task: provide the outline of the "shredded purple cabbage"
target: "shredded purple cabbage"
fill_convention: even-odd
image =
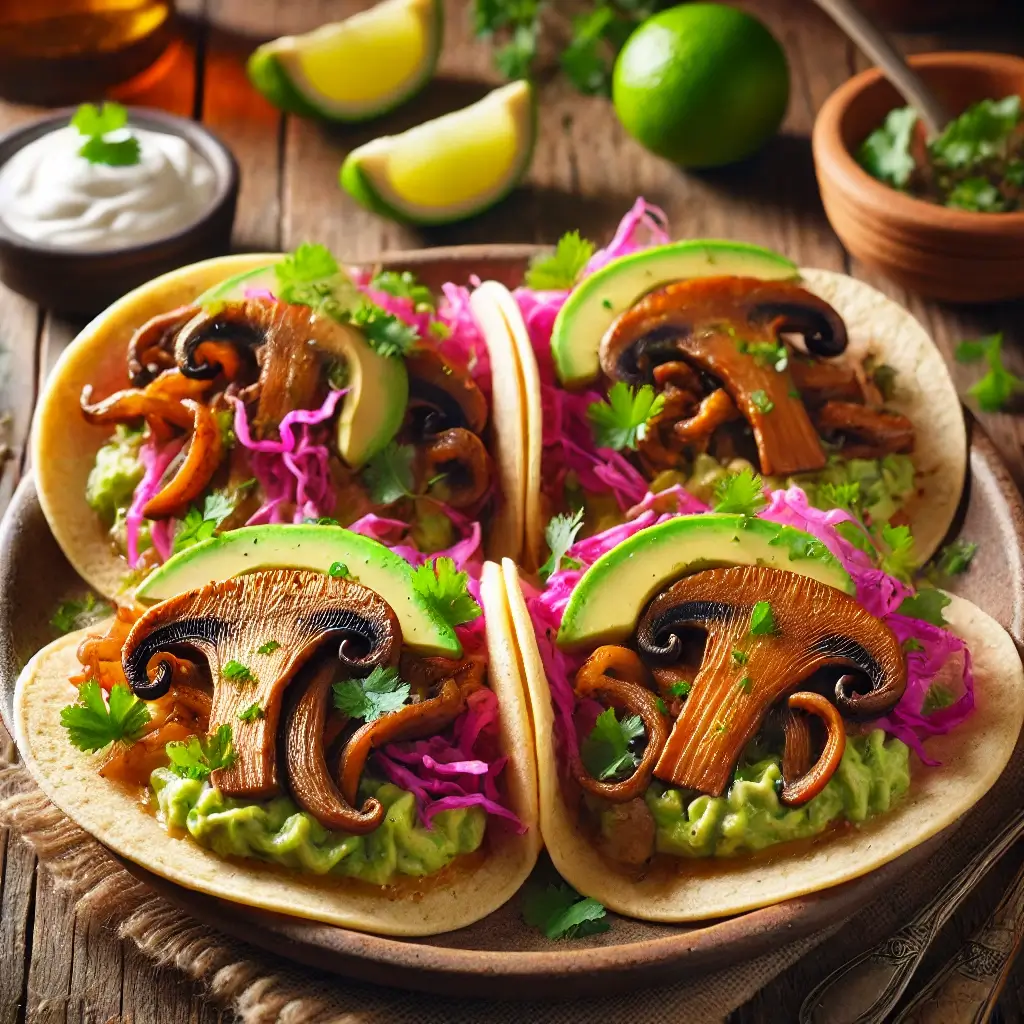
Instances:
[[[770,493],[769,504],[758,517],[800,529],[820,540],[838,559],[854,580],[858,603],[889,626],[902,643],[914,638],[923,650],[907,652],[908,680],[904,695],[894,709],[875,724],[911,747],[925,764],[935,764],[922,745],[928,737],[947,733],[967,719],[975,707],[974,682],[970,653],[964,641],[949,630],[898,613],[902,602],[915,593],[912,588],[875,567],[868,556],[835,531],[840,523],[857,521],[843,510],[821,511],[810,506],[803,491],[795,487]],[[659,513],[649,506],[630,521],[575,543],[567,553],[582,566],[552,574],[542,592],[524,586],[528,607],[550,688],[560,744],[572,753],[578,751],[577,706],[571,683],[584,659],[561,651],[554,642],[568,600],[586,569],[601,556],[641,530],[676,517],[679,513]],[[950,706],[925,714],[923,709],[929,689],[941,675],[945,678],[958,675],[963,690]],[[651,505],[659,496],[649,495],[642,504]]]
[[[144,468],[144,474],[134,491],[132,501],[125,515],[126,557],[129,568],[136,568],[139,561],[138,543],[140,530],[144,517],[142,510],[151,498],[160,491],[162,478],[168,467],[181,450],[184,442],[180,439],[173,440],[161,449],[152,438],[146,438],[139,450],[139,458]],[[151,541],[162,563],[170,556],[173,539],[173,519],[151,520],[150,531]]]

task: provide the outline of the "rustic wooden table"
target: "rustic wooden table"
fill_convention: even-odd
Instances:
[[[690,175],[646,153],[622,132],[606,100],[580,97],[558,82],[545,84],[540,112],[540,136],[528,181],[501,205],[467,224],[421,231],[394,225],[362,210],[336,187],[337,170],[346,152],[383,131],[396,131],[476,99],[495,81],[488,48],[472,39],[465,3],[449,0],[447,36],[438,78],[423,96],[377,125],[331,129],[277,113],[247,86],[242,63],[256,41],[345,16],[346,3],[327,0],[192,0],[178,4],[185,16],[182,40],[167,74],[116,98],[201,118],[235,151],[243,175],[234,242],[239,250],[279,250],[309,239],[325,243],[346,260],[369,259],[388,249],[477,242],[552,242],[571,228],[604,242],[637,194],[665,208],[676,236],[742,238],[776,248],[805,265],[845,270],[891,293],[926,323],[947,357],[959,339],[1005,330],[1011,367],[1024,376],[1024,308],[1020,304],[969,309],[944,308],[906,295],[853,262],[827,225],[815,185],[809,137],[815,112],[829,93],[865,62],[809,0],[751,0],[743,4],[764,19],[786,48],[792,68],[792,99],[783,132],[757,157],[738,167]],[[141,1022],[216,1022],[222,1015],[173,970],[154,970],[133,948],[97,925],[79,925],[70,906],[35,869],[34,856],[0,831],[0,1024],[123,1020]],[[0,441],[5,444],[0,483],[0,510],[28,467],[27,437],[34,403],[58,355],[80,326],[60,320],[0,287]],[[821,975],[814,954],[775,981],[733,1017],[744,1024],[794,1020],[801,997]],[[910,36],[901,40],[909,51],[949,48],[1024,51],[1023,20],[933,36]],[[933,960],[942,957],[991,909],[1021,858],[1010,855],[957,919]],[[1024,482],[1023,418],[1008,414],[982,417],[1019,483]],[[1004,992],[998,1012],[1005,1021],[1024,1021],[1024,967],[1019,967]],[[0,104],[0,131],[38,115],[35,109]],[[963,391],[976,372],[950,363]]]

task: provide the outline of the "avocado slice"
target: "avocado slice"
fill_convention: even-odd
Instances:
[[[462,646],[453,629],[432,604],[412,587],[413,566],[377,541],[336,526],[273,524],[240,528],[198,543],[176,554],[146,578],[135,593],[136,600],[149,605],[217,581],[263,569],[284,567],[327,572],[334,563],[342,563],[356,581],[380,594],[393,608],[402,626],[404,643],[426,654],[454,658],[462,657]]]
[[[348,466],[357,470],[388,445],[397,433],[404,419],[408,397],[408,376],[403,359],[382,356],[369,346],[358,329],[348,325],[338,325],[338,356],[347,364],[347,392],[337,422],[337,446],[339,454]],[[274,292],[277,287],[275,263],[230,277],[207,290],[196,301],[198,305],[244,299],[249,290]]]
[[[744,276],[772,280],[796,279],[799,272],[795,264],[773,251],[747,243],[713,240],[688,240],[644,250],[617,259],[583,280],[570,294],[555,320],[550,343],[557,375],[566,387],[582,386],[600,376],[598,348],[601,340],[616,318],[649,292],[670,282],[697,277],[722,276]]]
[[[741,565],[767,566],[800,574],[853,595],[856,587],[843,566],[815,537],[801,530],[760,519],[718,512],[676,518],[640,531],[599,558],[580,579],[565,610],[557,639],[558,646],[570,649],[620,642],[631,635],[645,606],[655,594],[684,576],[708,569]]]

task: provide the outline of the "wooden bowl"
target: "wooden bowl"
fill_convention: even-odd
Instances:
[[[843,244],[854,256],[909,289],[937,299],[960,302],[986,302],[1024,297],[1024,212],[996,214],[970,212],[947,208],[908,196],[875,179],[858,165],[852,154],[891,109],[905,104],[877,68],[856,75],[832,94],[819,112],[813,131],[813,152],[819,188],[828,218]],[[935,53],[910,58],[910,63],[955,114],[984,97],[998,99],[1014,93],[1024,96],[1024,58],[992,53]]]
[[[0,282],[42,306],[72,317],[93,317],[131,289],[172,269],[229,251],[239,183],[239,169],[230,149],[211,132],[196,122],[160,111],[130,108],[129,125],[183,137],[213,168],[217,185],[207,208],[195,219],[162,238],[147,243],[97,251],[73,250],[57,245],[34,242],[6,227],[0,216]],[[0,135],[0,166],[30,142],[68,123],[75,109],[69,108]]]
[[[918,868],[949,838],[960,822],[878,870],[839,886],[726,919],[687,925],[657,924],[610,915],[611,931],[568,943],[550,942],[523,922],[518,898],[470,927],[442,935],[412,939],[381,937],[249,908],[182,888],[126,861],[124,866],[166,898],[206,924],[280,956],[361,981],[455,996],[514,1000],[579,999],[686,980],[763,955],[852,916],[872,900],[896,887],[907,871]],[[49,621],[58,603],[87,589],[68,563],[48,528],[30,475],[23,480],[0,526],[0,714],[11,727],[15,679],[30,657],[55,637]],[[971,572],[957,579],[956,592],[976,603],[1006,627],[1019,645],[1024,634],[1024,512],[1019,495],[989,438],[971,421],[969,480],[950,536],[960,534],[980,544]],[[472,273],[515,286],[537,246],[464,246],[399,254],[381,260],[384,269],[410,270],[435,290],[444,281],[467,283]],[[1024,744],[1019,744],[1009,771],[964,819],[964,831],[980,844],[998,829],[1020,801],[1017,785]],[[537,865],[535,880],[549,880],[550,865]]]

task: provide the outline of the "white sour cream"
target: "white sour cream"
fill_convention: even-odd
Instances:
[[[81,251],[107,250],[140,244],[163,238],[191,224],[208,208],[217,184],[212,166],[184,139],[174,135],[132,127],[131,131],[140,144],[140,162],[130,166],[113,166],[92,163],[77,154],[85,139],[73,127],[60,128],[31,142],[0,167],[0,218],[9,229],[29,240]]]

